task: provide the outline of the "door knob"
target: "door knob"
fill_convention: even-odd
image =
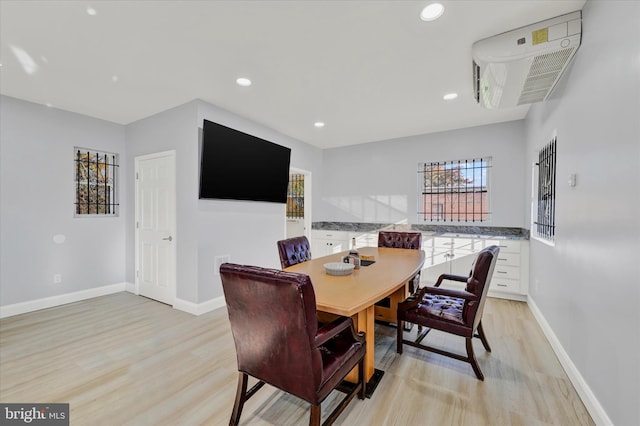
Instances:
[[[161,239],[164,240],[171,242],[172,240],[172,236],[170,236],[166,238]]]

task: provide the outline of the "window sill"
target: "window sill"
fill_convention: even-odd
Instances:
[[[551,247],[555,247],[555,241],[546,239],[540,237],[535,235],[531,235],[530,239],[533,240],[535,240],[541,243]]]

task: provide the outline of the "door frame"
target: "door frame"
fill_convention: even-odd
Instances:
[[[304,174],[304,213],[305,211],[304,220],[304,234],[310,241],[311,237],[311,228],[312,224],[311,217],[311,198],[312,176],[312,172],[307,170],[294,167],[290,167],[289,174]],[[286,214],[286,205],[284,218],[285,226],[285,237],[286,235],[287,219]]]
[[[177,231],[177,203],[176,199],[177,195],[176,164],[176,150],[168,150],[150,154],[134,156],[134,197],[135,201],[134,216],[134,227],[135,233],[134,241],[135,249],[134,274],[135,282],[134,291],[136,295],[140,295],[140,284],[139,280],[140,262],[139,256],[140,250],[140,246],[139,229],[138,225],[140,210],[140,201],[138,197],[139,181],[138,179],[139,167],[141,161],[164,157],[170,157],[173,163],[173,211],[174,209],[172,228],[173,228],[172,235],[177,243],[171,245],[171,254],[174,263],[173,292],[173,299],[171,305],[175,304],[177,293],[177,250],[176,250],[178,238]]]

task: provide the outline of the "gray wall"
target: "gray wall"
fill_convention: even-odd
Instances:
[[[575,365],[615,425],[640,425],[640,308],[640,55],[640,3],[633,1],[588,1],[583,11],[583,41],[570,70],[549,101],[533,106],[526,120],[527,156],[529,165],[534,161],[534,153],[550,140],[553,130],[557,132],[557,166],[556,239],[554,248],[532,240],[531,245],[530,290],[532,298]],[[570,188],[567,183],[568,174],[577,174],[577,186]]]
[[[215,256],[229,255],[232,262],[243,264],[252,264],[266,267],[281,268],[275,242],[286,237],[285,204],[260,202],[215,200],[198,200],[197,183],[189,189],[194,192],[194,198],[197,202],[197,225],[198,279],[200,287],[200,302],[222,295],[221,281],[214,267]],[[312,183],[321,181],[322,151],[305,143],[298,141],[266,127],[199,100],[197,126],[201,128],[203,118],[219,123],[292,149],[291,156],[291,167],[303,169],[312,173]],[[243,172],[242,164],[238,164],[238,172]]]
[[[314,221],[359,221],[379,223],[426,223],[417,220],[417,167],[419,162],[444,161],[492,156],[491,183],[491,209],[493,213],[491,221],[483,224],[489,226],[525,227],[525,206],[520,201],[525,185],[524,120],[513,122],[484,126],[325,150],[324,154],[322,203],[314,210]]]
[[[125,234],[124,222],[127,215],[127,203],[121,205],[119,217],[85,218],[74,218],[75,187],[74,182],[74,146],[114,152],[120,155],[120,201],[127,199],[127,162],[125,154],[125,135],[123,126],[1,95],[0,100],[0,299],[2,306],[124,282],[125,254],[124,250]],[[52,238],[58,234],[66,236],[65,243],[55,244]],[[62,274],[62,284],[53,284],[53,274]]]
[[[198,199],[200,138],[203,118],[223,124],[293,149],[291,166],[304,169],[312,172],[314,181],[319,180],[322,157],[322,151],[212,105],[196,100],[126,126],[128,160],[133,168],[135,156],[176,149],[177,201],[177,297],[188,302],[201,303],[223,295],[220,280],[214,267],[216,256],[229,255],[231,262],[251,264],[267,267],[280,267],[275,241],[285,237],[285,204],[272,203]],[[134,283],[134,211],[132,207],[127,223],[127,280]],[[135,201],[132,189],[127,203],[133,206]],[[134,188],[133,172],[127,184]]]

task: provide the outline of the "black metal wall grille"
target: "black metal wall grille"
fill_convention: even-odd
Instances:
[[[555,217],[556,163],[556,138],[554,137],[539,153],[537,167],[538,165],[538,182],[537,205],[537,221],[535,222],[537,235],[547,239],[553,240],[555,233]]]
[[[76,149],[75,168],[75,178],[76,192],[75,211],[76,215],[116,215],[118,206],[116,194],[117,187],[116,182],[118,165],[116,155],[102,152]]]
[[[419,164],[418,173],[419,196],[418,203],[418,215],[423,221],[480,222],[487,221],[491,213],[489,209],[489,170],[491,166],[491,157],[478,159],[423,163]]]
[[[287,204],[286,215],[288,219],[299,219],[304,218],[304,174],[290,174],[287,197]]]

